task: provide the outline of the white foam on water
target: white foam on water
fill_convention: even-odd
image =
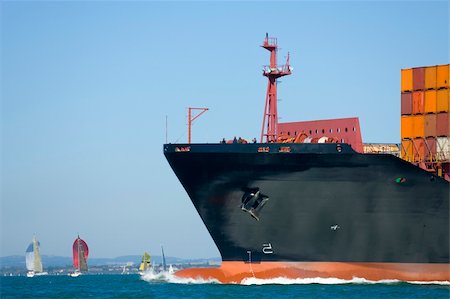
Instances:
[[[293,279],[282,277],[275,278],[268,279],[250,278],[246,278],[241,281],[241,285],[253,285],[276,284],[288,285],[297,284],[324,284],[328,285],[347,284],[389,284],[398,283],[402,281],[393,279],[389,279],[383,280],[373,281],[362,278],[354,277],[352,279],[348,280],[336,278],[322,278],[318,277],[312,278],[301,278]]]
[[[160,272],[156,273],[152,271],[147,271],[147,272],[142,275],[141,274],[141,279],[148,282],[164,282],[178,284],[208,284],[221,283],[217,280],[213,279],[191,278],[181,278],[176,276],[172,273],[166,272]]]
[[[303,278],[291,279],[283,277],[280,277],[268,279],[262,279],[250,277],[251,278],[244,278],[241,282],[242,285],[253,285],[276,284],[286,285],[299,284],[325,284],[329,285],[342,284],[392,284],[406,282],[404,283],[423,285],[439,285],[450,286],[450,281],[404,281],[393,279],[375,280],[377,281],[369,280],[364,278],[354,277],[352,279],[348,280],[336,278],[322,278],[318,277],[314,278]]]
[[[299,284],[297,285],[316,284],[330,285],[349,284],[388,284],[405,283],[421,285],[437,285],[450,286],[450,281],[402,281],[394,279],[375,280],[377,281],[369,280],[364,278],[354,277],[348,280],[336,278],[322,278],[318,277],[312,278],[299,278],[293,279],[284,277],[280,277],[265,279],[250,277],[249,278],[245,278],[239,283],[235,283],[242,285],[267,285],[271,284],[286,285],[292,285]],[[156,273],[151,270],[141,275],[141,279],[148,282],[163,282],[177,284],[221,284],[218,280],[214,279],[190,278],[181,278],[176,276],[172,273],[166,272],[158,272]]]
[[[412,284],[427,285],[439,285],[450,286],[450,281],[408,281],[406,282]]]

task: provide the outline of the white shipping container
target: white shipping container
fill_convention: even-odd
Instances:
[[[450,137],[438,137],[437,140],[437,156],[436,154],[437,161],[443,162],[446,161],[450,161]]]

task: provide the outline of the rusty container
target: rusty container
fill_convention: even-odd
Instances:
[[[401,114],[404,115],[408,115],[412,114],[412,93],[410,92],[405,92],[401,94]]]
[[[449,73],[450,69],[448,64],[446,65],[438,65],[437,68],[437,76],[436,74],[437,87],[438,89],[443,88],[450,88],[449,79],[450,74]]]
[[[401,142],[401,158],[407,161],[412,162],[413,160],[413,141],[409,139],[403,139]]]
[[[425,135],[425,115],[414,115],[413,117],[412,115],[413,121],[413,129],[412,136],[413,138],[424,137]]]
[[[425,67],[425,89],[429,90],[430,89],[436,89],[437,85],[437,67],[435,66]]]
[[[401,72],[401,91],[403,92],[412,91],[413,89],[413,70],[411,69],[402,69]]]
[[[413,132],[413,116],[402,116],[401,119],[401,138],[403,139],[408,138],[412,138],[414,137]]]
[[[413,68],[413,90],[424,90],[425,88],[425,68],[423,67],[419,67],[417,68]]]
[[[450,136],[450,120],[449,113],[438,113],[436,119],[436,136],[445,137],[446,137]]]
[[[413,149],[414,157],[413,161],[416,162],[420,162],[425,161],[426,151],[425,139],[421,138],[416,138],[414,139],[413,140]]]
[[[437,100],[437,91],[435,90],[427,90],[426,92],[425,90],[424,109],[424,113],[436,113],[437,109],[436,98]]]
[[[446,162],[450,161],[450,137],[439,137],[435,140],[437,140],[437,151],[436,160],[440,162]]]
[[[441,89],[436,91],[436,106],[437,112],[448,112],[449,110],[450,100],[450,96],[449,89]]]
[[[412,92],[413,105],[412,108],[412,114],[423,114],[424,112],[424,100],[425,96],[423,95],[426,94],[422,91],[416,91]]]
[[[437,115],[435,114],[429,114],[425,115],[425,120],[424,125],[425,123],[424,136],[426,137],[430,137],[437,136],[436,133]]]
[[[425,139],[425,143],[427,150],[426,161],[431,162],[436,161],[437,149],[437,142],[435,137],[428,137]]]

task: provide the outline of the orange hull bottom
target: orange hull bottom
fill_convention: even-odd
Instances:
[[[223,262],[219,268],[191,268],[178,271],[175,275],[181,278],[189,278],[209,280],[214,279],[222,283],[240,283],[243,279],[248,278],[270,279],[280,277],[291,279],[306,278],[337,278],[346,280],[350,280],[355,277],[362,278],[372,281],[387,280],[414,281],[450,281],[450,264],[432,264],[378,263],[352,263],[330,262],[265,262],[258,264],[251,264],[240,262]]]

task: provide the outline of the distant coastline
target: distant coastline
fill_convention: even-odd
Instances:
[[[88,262],[89,266],[89,273],[96,274],[130,274],[137,273],[139,264],[141,260],[141,255],[128,255],[112,258],[90,258]],[[42,255],[42,260],[44,268],[50,275],[63,275],[73,271],[72,258],[68,257],[48,255]],[[19,275],[25,275],[26,271],[25,262],[25,257],[20,255],[0,257],[0,276]],[[186,259],[175,257],[166,257],[166,263],[180,269],[194,267],[216,267],[220,265],[221,261],[220,257],[197,259]],[[156,255],[152,257],[152,263],[157,266],[162,265],[162,257]]]

